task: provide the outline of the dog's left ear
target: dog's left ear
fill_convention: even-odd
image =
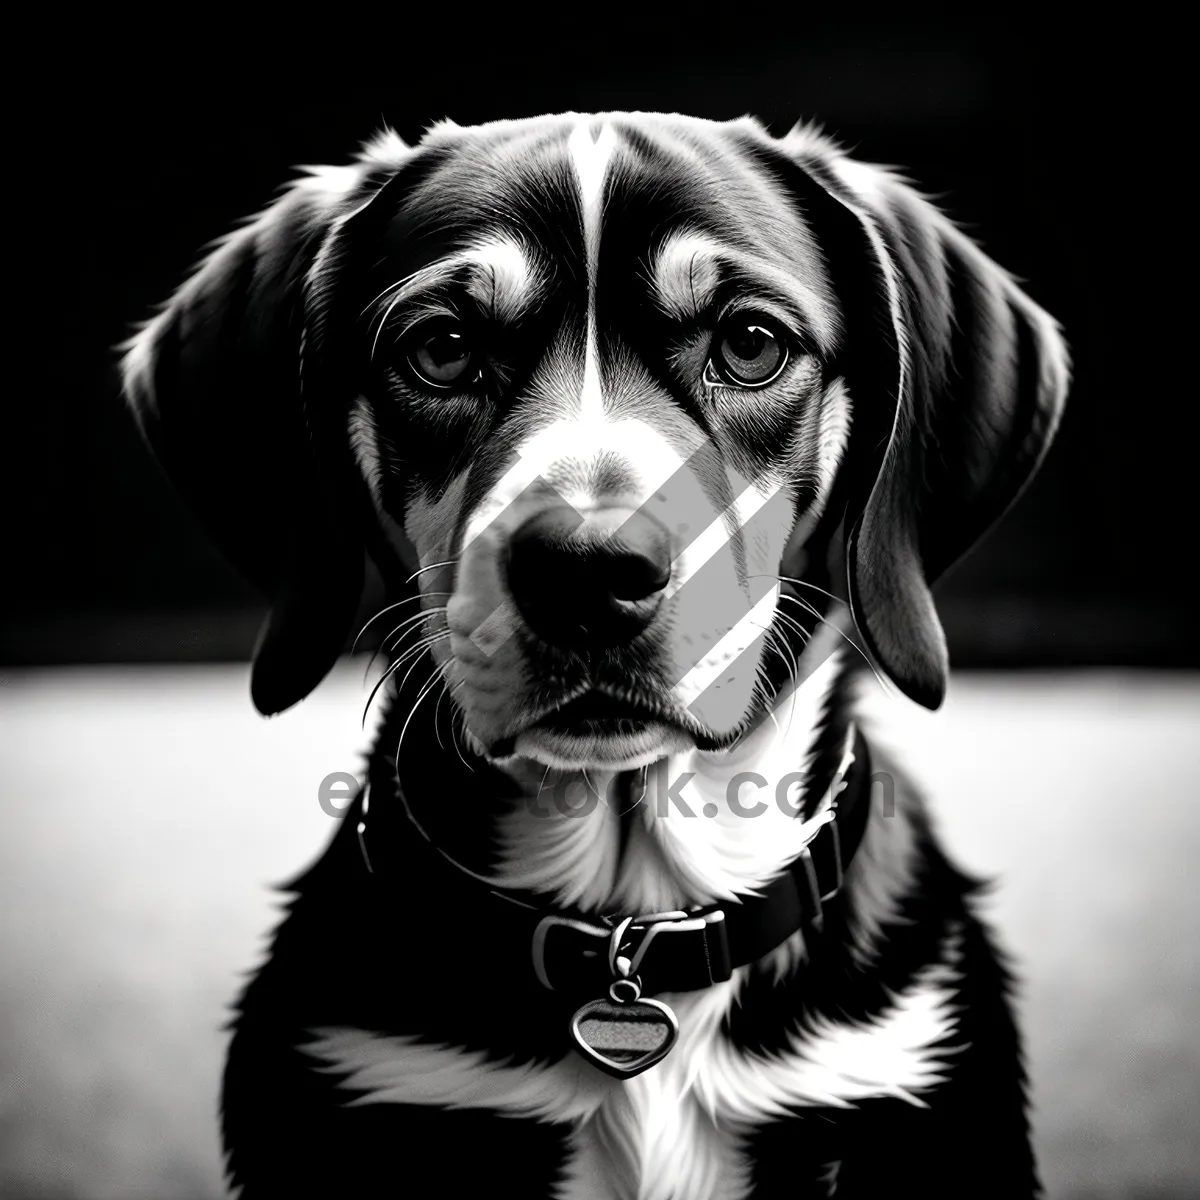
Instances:
[[[1012,504],[1037,469],[1060,421],[1069,379],[1069,355],[1055,322],[936,208],[889,171],[851,161],[820,136],[799,128],[779,143],[800,173],[800,204],[823,252],[844,314],[841,364],[854,410],[847,534],[848,582],[855,621],[877,662],[909,698],[936,709],[944,697],[949,658],[930,587]]]
[[[364,542],[360,492],[350,459],[345,420],[355,379],[335,362],[328,314],[347,308],[333,302],[332,293],[344,276],[348,226],[364,219],[396,165],[380,158],[402,159],[408,148],[384,139],[351,167],[317,169],[287,188],[276,202],[221,242],[153,320],[125,345],[124,388],[140,428],[173,482],[227,558],[266,596],[271,606],[255,651],[251,688],[254,704],[265,715],[279,712],[306,696],[338,659],[355,615],[364,579]]]

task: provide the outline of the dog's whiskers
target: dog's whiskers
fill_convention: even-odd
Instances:
[[[799,664],[794,650],[790,642],[783,636],[779,635],[784,650],[791,665],[791,676],[794,686],[798,685],[800,672]],[[807,631],[791,618],[788,614],[779,612],[780,618],[796,632],[802,644],[807,644],[810,636]],[[788,724],[785,733],[790,732],[791,723],[795,715],[795,703],[789,704]]]
[[[409,678],[421,660],[421,652],[427,651],[438,642],[450,636],[449,630],[444,630],[432,636],[423,644],[419,648],[415,647],[409,653],[416,652],[412,663],[397,688],[397,693],[402,694]],[[440,665],[435,665],[435,671],[441,671]]]
[[[398,692],[402,690],[416,663],[420,661],[420,655],[439,642],[450,637],[450,630],[441,630],[429,635],[394,660],[374,686],[364,709],[363,718],[364,728],[372,703],[381,688],[409,658],[413,658],[414,662],[397,689]]]
[[[382,617],[406,604],[423,599],[428,596],[441,595],[449,595],[453,593],[441,592],[419,592],[403,598],[384,607],[371,616],[365,623],[356,636],[352,644],[351,654],[356,651],[359,642],[369,627]],[[405,582],[411,582],[421,572],[418,571]],[[442,566],[447,564],[434,564],[434,566]]]
[[[457,566],[458,558],[422,566],[410,576],[405,582],[410,583],[426,572],[445,567]],[[427,594],[451,594],[449,593],[424,593]]]
[[[466,734],[466,718],[461,709],[453,709],[451,721],[451,740],[462,763],[474,774],[474,766],[467,760],[458,731],[456,720],[461,723],[463,736]],[[453,692],[466,680],[461,680],[450,688],[448,693],[453,707]]]
[[[394,669],[437,641],[442,639],[451,632],[446,628],[432,631],[421,636],[418,641],[397,655],[390,665],[389,670]]]
[[[442,690],[435,705],[434,714],[434,730],[439,748],[444,752],[445,748],[440,731],[439,718],[442,702],[448,697],[448,691],[443,676],[442,683]],[[451,721],[451,729],[453,732],[453,721]]]
[[[386,606],[378,611],[367,620],[356,636],[352,644],[351,653],[353,654],[357,649],[359,642],[369,627],[386,614],[416,599],[420,599],[420,595],[416,594],[402,599]]]
[[[781,622],[795,633],[802,643],[806,645],[811,638],[811,632],[804,628],[797,619],[790,614],[777,609],[776,615]],[[796,668],[798,674],[798,662]]]
[[[445,681],[442,675],[440,666],[435,664],[433,671],[421,688],[419,693],[411,708],[402,728],[397,744],[397,770],[400,755],[405,735],[420,705],[440,680],[444,685]]]
[[[765,626],[750,622],[767,636],[766,646],[782,662],[790,680],[795,682],[799,674],[798,663],[786,640],[780,638],[778,629],[773,625]],[[776,686],[772,686],[772,694],[766,695],[761,670],[755,677],[755,687],[760,693],[755,704],[761,703],[763,710],[771,719],[777,730],[785,735],[790,729],[794,706],[789,706],[788,729],[781,731],[773,707],[773,702],[779,697],[780,689]],[[785,617],[777,611],[776,616]]]
[[[398,627],[387,634],[371,657],[364,672],[364,687],[376,660],[385,649],[390,654],[395,654],[407,633],[396,639],[395,643],[388,647],[387,642],[402,626]],[[406,661],[411,653],[411,649],[394,658],[385,672],[384,677],[402,661]],[[421,644],[421,638],[427,637],[436,632],[449,632],[446,628],[425,633],[420,635],[417,645]],[[421,617],[432,615],[445,609],[432,609],[419,615]],[[412,628],[406,632],[413,632]]]
[[[392,629],[381,638],[380,643],[369,659],[364,672],[364,684],[372,668],[383,651],[394,652],[399,646],[404,637],[395,637],[408,626],[416,626],[422,620],[440,613],[445,613],[448,608],[444,605],[435,605],[406,619]],[[389,647],[388,643],[393,637],[397,638]],[[424,597],[412,597],[409,599],[418,599]]]
[[[815,591],[835,602],[848,607],[847,602],[841,598],[811,582],[792,577],[766,573],[748,576],[748,578],[763,578],[772,579],[782,583],[787,583]]]
[[[443,614],[448,610],[446,605],[435,605],[407,618],[391,629],[382,639],[381,648],[396,650],[403,639],[402,632],[410,626],[417,625],[423,620],[438,614]],[[396,638],[389,647],[388,640]]]
[[[882,689],[886,691],[890,690],[888,685],[878,672],[868,656],[854,639],[850,637],[840,628],[828,620],[803,598],[780,592],[781,599],[791,601],[816,618],[818,622],[836,632],[847,644],[853,648],[873,674]]]

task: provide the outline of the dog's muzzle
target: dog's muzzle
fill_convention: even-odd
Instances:
[[[582,651],[608,649],[629,644],[649,627],[657,613],[671,576],[672,560],[669,534],[659,523],[643,513],[605,510],[586,518],[564,504],[541,512],[524,523],[513,535],[508,548],[507,583],[515,603],[529,630],[541,640],[560,649]],[[610,527],[613,515],[621,520],[616,528]]]

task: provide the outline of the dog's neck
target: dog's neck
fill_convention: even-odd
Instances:
[[[835,632],[822,646],[817,632],[801,660],[800,685],[757,730],[724,756],[693,752],[665,760],[649,770],[604,776],[590,771],[552,777],[534,763],[504,771],[479,759],[473,766],[444,743],[441,757],[428,754],[437,726],[432,706],[424,711],[426,724],[397,751],[397,740],[412,710],[393,703],[376,747],[378,797],[362,808],[355,858],[363,857],[366,871],[394,879],[412,879],[404,867],[394,872],[387,862],[395,845],[428,841],[442,870],[461,870],[531,908],[625,915],[696,908],[750,893],[788,868],[814,833],[809,816],[818,812],[845,765],[846,736],[856,724],[857,653]],[[896,786],[891,803],[872,807],[840,892],[851,915],[850,950],[857,959],[869,961],[914,884],[918,830],[907,794]],[[780,947],[773,968],[782,975],[805,949],[799,934]],[[585,787],[597,797],[584,804]]]
[[[667,911],[718,902],[760,887],[799,854],[816,829],[802,816],[810,787],[826,788],[830,780],[815,782],[810,769],[826,740],[844,738],[844,727],[831,719],[830,705],[847,665],[843,649],[814,642],[810,649],[817,667],[729,752],[711,753],[694,750],[666,757],[648,768],[631,771],[549,771],[534,764],[511,764],[506,772],[519,786],[522,796],[499,820],[495,838],[499,861],[490,873],[501,887],[540,892],[564,908],[602,913]]]

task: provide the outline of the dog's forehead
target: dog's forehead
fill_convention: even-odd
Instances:
[[[775,142],[753,119],[722,123],[674,115],[632,113],[570,114],[465,127],[445,123],[434,127],[416,149],[410,186],[405,189],[388,239],[407,259],[417,246],[424,261],[473,243],[516,235],[522,245],[554,262],[557,267],[583,267],[601,245],[606,259],[643,256],[677,233],[701,236],[709,246],[727,246],[763,256],[798,275],[819,281],[823,275],[819,247],[773,166],[783,160]]]

